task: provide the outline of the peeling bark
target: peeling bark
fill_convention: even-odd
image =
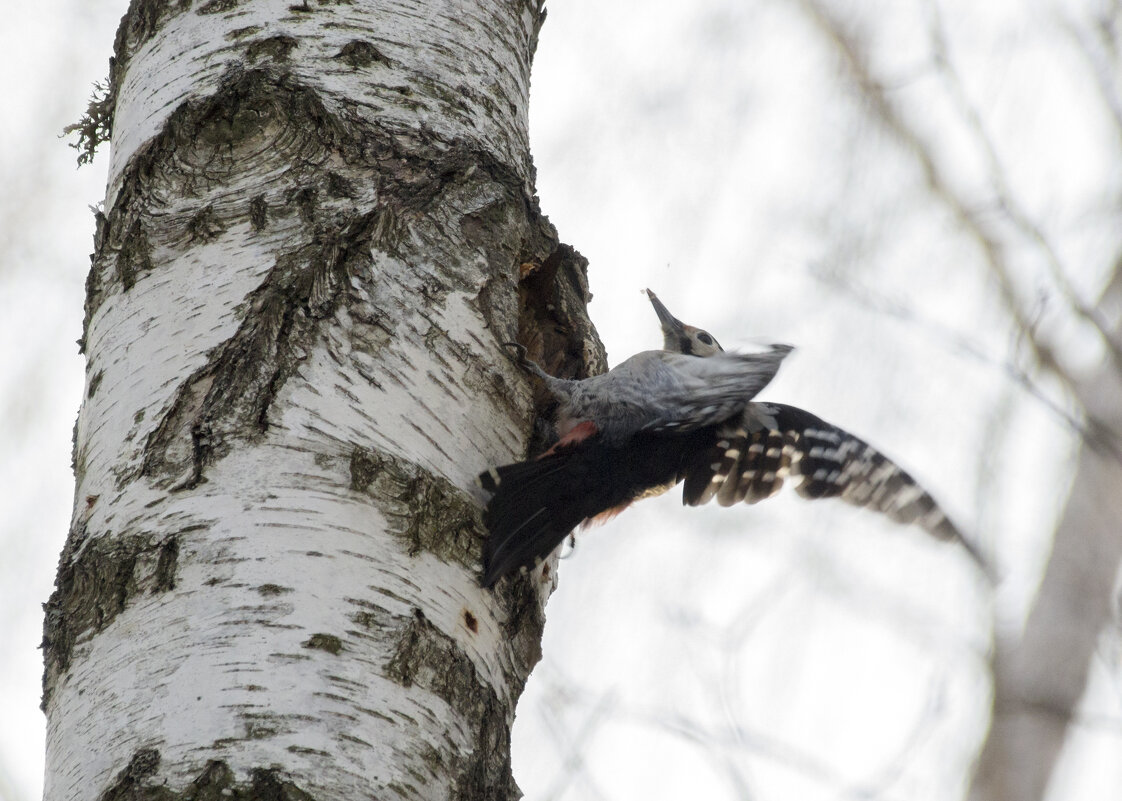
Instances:
[[[76,509],[44,626],[44,708],[48,714],[47,798],[516,798],[508,748],[515,704],[540,651],[542,605],[553,584],[547,568],[488,592],[477,586],[482,530],[472,479],[484,466],[523,454],[536,401],[500,344],[516,337],[557,374],[580,376],[604,369],[604,353],[587,319],[586,261],[559,239],[537,206],[525,127],[529,66],[543,11],[536,2],[376,3],[134,0],[118,31],[108,86],[84,146],[112,132],[110,179],[104,210],[97,215],[82,342],[87,359],[87,393],[75,432]]]

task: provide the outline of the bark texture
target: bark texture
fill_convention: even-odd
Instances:
[[[547,569],[485,593],[477,584],[482,531],[471,479],[488,464],[522,455],[534,406],[524,380],[505,358],[500,342],[520,337],[556,373],[575,376],[604,368],[604,355],[587,322],[585,261],[559,239],[536,205],[526,128],[530,60],[544,12],[536,1],[354,2],[251,0],[134,0],[119,29],[108,89],[82,124],[90,148],[111,131],[112,153],[107,198],[98,216],[82,343],[87,357],[87,393],[75,431],[76,512],[44,623],[44,707],[48,716],[46,799],[189,798],[505,799],[519,795],[510,774],[509,735],[515,704],[539,652],[543,602],[552,586]]]

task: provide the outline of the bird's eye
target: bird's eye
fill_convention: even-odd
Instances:
[[[713,341],[712,337],[708,334],[704,332],[700,332],[697,337],[699,341],[707,345],[712,345]]]

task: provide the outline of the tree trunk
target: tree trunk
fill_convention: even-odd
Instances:
[[[502,342],[519,337],[553,369],[571,375],[603,367],[603,352],[587,324],[585,264],[537,211],[526,125],[530,61],[544,13],[536,0],[297,2],[290,0],[133,1],[118,30],[108,92],[82,126],[90,147],[112,130],[112,156],[104,212],[99,212],[86,309],[87,392],[75,431],[75,513],[45,621],[46,799],[248,797],[506,800],[519,795],[510,773],[509,734],[516,701],[539,652],[543,602],[552,586],[547,569],[503,584],[496,594],[479,589],[480,503],[468,490],[477,471],[522,453],[532,412],[527,384],[503,355]]]
[[[1108,359],[1078,386],[1079,399],[1091,419],[1100,421],[1104,428],[1094,432],[1105,447],[1097,450],[1084,446],[1079,456],[1070,494],[1055,535],[1052,553],[1023,632],[998,638],[994,660],[994,707],[992,724],[978,762],[970,797],[978,801],[1037,801],[1045,797],[1065,744],[1069,741],[1092,664],[1117,612],[1115,590],[1122,553],[1122,465],[1118,455],[1122,440],[1122,376]],[[1122,299],[1122,274],[1117,271],[1100,307],[1118,308]],[[1122,325],[1115,324],[1115,335],[1122,333]]]

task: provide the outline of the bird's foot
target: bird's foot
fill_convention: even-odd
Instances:
[[[548,380],[552,377],[545,373],[539,365],[526,357],[527,349],[519,343],[515,342],[503,342],[503,346],[514,352],[509,355],[518,367],[539,377]]]

